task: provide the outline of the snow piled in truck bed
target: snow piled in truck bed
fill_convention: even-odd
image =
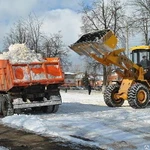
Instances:
[[[9,46],[9,51],[7,52],[3,52],[3,54],[0,54],[0,59],[2,59],[9,60],[12,64],[17,63],[24,63],[39,62],[44,61],[44,59],[43,59],[41,54],[40,53],[36,53],[34,50],[30,50],[25,44],[13,44]]]

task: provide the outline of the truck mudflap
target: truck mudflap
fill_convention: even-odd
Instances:
[[[46,106],[57,105],[61,105],[62,103],[61,97],[59,96],[52,96],[51,95],[50,100],[47,100],[44,96],[44,100],[43,98],[44,101],[40,101],[39,103],[39,101],[35,101],[31,102],[30,101],[24,102],[22,100],[22,103],[18,102],[20,103],[13,103],[13,109],[23,109],[28,108],[39,107]]]

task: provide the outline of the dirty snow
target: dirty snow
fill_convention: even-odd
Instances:
[[[2,59],[9,60],[12,64],[17,63],[24,63],[37,62],[44,61],[44,59],[43,59],[41,54],[40,53],[36,53],[34,50],[30,50],[26,45],[27,44],[19,44],[15,43],[17,44],[11,44],[9,47],[7,52],[3,52],[3,54],[0,54],[0,59]]]
[[[19,128],[30,132],[34,132],[49,137],[56,137],[57,140],[62,140],[71,141],[72,143],[81,144],[92,147],[94,150],[94,146],[108,150],[135,150],[133,149],[142,150],[150,150],[150,108],[142,109],[134,109],[129,106],[126,101],[123,107],[117,108],[111,108],[106,106],[104,102],[102,93],[93,90],[91,95],[88,95],[86,90],[74,91],[68,90],[68,92],[61,91],[63,103],[60,107],[57,113],[53,114],[29,114],[31,115],[23,114],[19,115],[15,114],[12,116],[8,116],[2,119],[2,123],[15,128]]]

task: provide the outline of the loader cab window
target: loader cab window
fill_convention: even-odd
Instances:
[[[133,62],[137,64],[141,64],[140,63],[143,58],[141,57],[146,56],[149,61],[150,61],[150,49],[148,50],[141,49],[137,49],[137,50],[132,51],[131,56]]]

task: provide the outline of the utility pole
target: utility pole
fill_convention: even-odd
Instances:
[[[127,21],[126,28],[126,53],[128,57],[130,57],[129,48],[129,26]]]

